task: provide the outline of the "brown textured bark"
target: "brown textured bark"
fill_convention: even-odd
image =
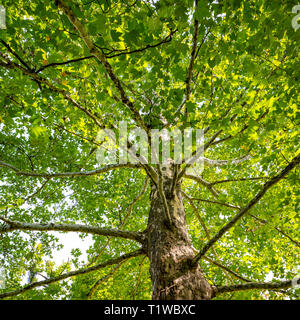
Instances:
[[[152,185],[151,196],[151,204],[147,232],[147,251],[150,262],[150,271],[153,289],[152,298],[156,300],[197,300],[210,299],[214,296],[214,291],[205,278],[198,264],[192,270],[189,263],[193,258],[194,254],[187,231],[186,220],[180,186],[180,182],[176,185],[174,195],[171,194],[171,190],[173,174],[172,164],[162,167],[162,171],[164,182],[164,189],[170,213],[174,224],[172,228],[168,224],[161,199],[155,185]]]

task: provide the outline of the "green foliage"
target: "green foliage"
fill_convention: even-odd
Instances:
[[[194,128],[209,128],[207,139],[216,131],[223,130],[221,138],[231,138],[206,150],[206,157],[214,159],[233,159],[250,153],[252,159],[244,163],[217,168],[204,168],[203,177],[210,182],[228,179],[273,176],[292,159],[298,148],[299,69],[297,32],[291,26],[291,10],[295,1],[200,1],[196,12],[192,0],[128,1],[68,1],[97,46],[106,55],[115,73],[126,87],[126,92],[145,118],[145,122],[161,129],[160,114],[170,123],[172,128],[183,128],[191,123]],[[25,171],[44,172],[73,172],[92,170],[99,167],[90,141],[96,141],[98,128],[93,120],[69,102],[58,92],[51,91],[49,87],[16,69],[9,70],[0,65],[0,160]],[[51,0],[3,0],[7,15],[7,29],[0,29],[1,51],[12,61],[43,77],[59,90],[64,90],[75,100],[98,117],[106,128],[121,120],[132,121],[129,109],[113,97],[120,95],[102,66],[93,58],[62,64],[67,61],[90,56],[89,51],[68,19]],[[146,175],[140,170],[122,169],[94,176],[51,179],[34,197],[30,197],[46,182],[45,178],[17,176],[14,171],[0,167],[1,187],[0,199],[1,215],[23,222],[60,223],[79,223],[110,228],[119,228],[132,201],[142,188]],[[296,187],[300,175],[295,171],[275,186],[250,213],[269,222],[264,225],[248,215],[216,244],[215,249],[222,263],[239,274],[254,281],[263,282],[272,274],[274,280],[294,278],[300,248],[275,229],[279,228],[299,243],[299,191]],[[53,252],[62,248],[59,238],[51,233],[14,232],[0,235],[0,263],[7,271],[7,287],[11,290],[21,287],[28,270],[51,277],[86,265],[80,250],[73,250],[71,261],[55,265]],[[124,263],[110,279],[101,284],[93,299],[151,299],[151,285],[148,262],[139,257]],[[13,298],[18,299],[84,299],[95,282],[110,272],[113,266],[99,271],[32,290]],[[214,185],[222,193],[218,200],[243,206],[255,196],[265,180],[248,180]],[[131,241],[114,239],[106,247],[106,238],[94,235],[86,256],[90,260],[105,248],[97,263],[137,249],[137,245]],[[197,207],[212,236],[235,214],[230,208],[198,201]],[[190,123],[185,122],[183,111],[179,115],[175,112],[184,99],[194,31],[194,18],[199,22],[198,49],[191,81],[191,95],[186,104]],[[125,226],[126,230],[136,231],[146,229],[150,187],[137,203]],[[191,207],[185,203],[190,236],[195,248],[201,248],[207,238]],[[264,293],[257,291],[248,291],[234,294],[234,299],[296,299],[297,291],[291,290],[287,292]],[[223,270],[203,260],[200,265],[212,284],[230,283]],[[184,190],[193,197],[214,200],[209,192],[190,181],[184,181]],[[158,44],[175,30],[169,40]],[[218,298],[227,299],[232,298],[229,293]],[[14,56],[4,43],[15,52]],[[210,257],[216,259],[211,251]]]

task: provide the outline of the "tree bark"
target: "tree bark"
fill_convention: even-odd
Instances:
[[[198,263],[191,269],[190,263],[194,257],[193,249],[188,235],[184,208],[179,181],[175,187],[174,194],[171,194],[173,175],[173,163],[162,166],[162,171],[164,191],[166,197],[170,215],[173,223],[171,227],[167,219],[159,192],[153,183],[150,196],[151,204],[147,232],[147,252],[150,262],[150,272],[152,283],[152,298],[155,300],[198,300],[211,299],[214,295],[214,291],[205,278]]]

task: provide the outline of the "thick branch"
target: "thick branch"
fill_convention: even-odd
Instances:
[[[51,231],[74,232],[80,232],[98,235],[106,236],[119,237],[127,239],[135,240],[142,243],[142,233],[130,231],[124,231],[116,229],[109,229],[93,226],[84,225],[76,224],[65,224],[43,223],[27,223],[18,221],[14,221],[0,216],[0,219],[7,224],[0,228],[0,233],[4,233],[9,232],[16,230],[33,231]]]
[[[212,246],[214,244],[231,228],[259,201],[264,195],[268,189],[278,182],[300,163],[300,154],[294,158],[287,167],[286,167],[277,175],[264,184],[264,186],[260,192],[244,207],[227,223],[224,227],[219,230],[211,240],[207,242],[193,260],[192,263],[193,264],[197,263],[202,257]]]
[[[68,18],[72,25],[76,28],[80,35],[80,36],[86,45],[92,55],[102,64],[110,78],[114,84],[120,95],[123,103],[125,105],[129,108],[132,113],[134,118],[141,126],[147,133],[148,129],[140,115],[138,111],[133,104],[133,103],[127,96],[122,86],[121,82],[115,74],[104,53],[102,53],[100,49],[97,48],[93,42],[91,37],[86,31],[84,27],[75,15],[73,11],[69,6],[65,4],[63,0],[56,0],[59,7],[65,14]]]
[[[142,255],[144,254],[143,250],[140,249],[135,251],[107,261],[96,265],[91,267],[65,273],[56,277],[41,281],[31,283],[31,284],[19,289],[13,291],[7,292],[0,294],[0,299],[13,296],[23,293],[34,288],[46,285],[66,279],[71,277],[90,273],[91,272],[104,268],[108,266],[117,264],[122,262],[125,260]]]
[[[82,24],[75,15],[71,8],[65,4],[63,0],[56,0],[59,7],[65,14],[68,18],[71,23],[76,29],[79,33],[86,46],[89,50],[92,55],[102,64],[113,83],[115,87],[118,91],[120,95],[122,103],[129,108],[132,114],[134,119],[142,128],[147,133],[149,141],[151,137],[148,128],[144,122],[139,112],[135,107],[133,103],[126,94],[121,82],[115,73],[108,61],[104,53],[93,43],[92,38],[86,31]],[[142,164],[151,179],[154,179],[155,173],[153,169],[149,166]]]
[[[225,286],[216,286],[215,291],[216,295],[221,294],[219,293],[231,292],[249,290],[272,290],[285,289],[292,288],[294,283],[293,284],[293,280],[285,280],[287,281],[275,282],[268,282],[260,283],[252,282],[241,284]],[[299,283],[299,278],[298,281]]]

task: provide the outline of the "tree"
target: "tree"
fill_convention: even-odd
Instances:
[[[1,290],[0,298],[31,299],[150,299],[197,299],[273,299],[296,298],[297,262],[299,258],[299,215],[297,211],[297,191],[299,155],[297,151],[297,95],[299,76],[297,66],[297,31],[291,27],[293,1],[248,1],[152,0],[42,1],[3,1],[6,12],[6,29],[1,30],[0,74],[1,100],[0,120],[1,226],[1,264],[6,274],[6,287]],[[201,159],[205,166],[202,172],[195,170],[194,163],[188,159],[179,164],[171,160],[156,164],[142,161],[130,138],[125,142],[138,162],[99,164],[96,154],[105,145],[97,137],[99,130],[117,130],[119,121],[127,121],[128,129],[140,128],[145,131],[150,146],[152,128],[184,131],[187,127],[204,131],[204,145],[193,144],[192,157]],[[72,260],[59,265],[50,260],[55,249],[61,248],[56,232],[77,232],[84,238],[91,234],[87,265],[80,261],[81,249],[73,250]],[[22,284],[26,272],[30,272],[28,284]]]

